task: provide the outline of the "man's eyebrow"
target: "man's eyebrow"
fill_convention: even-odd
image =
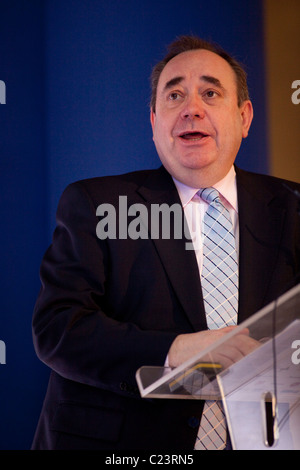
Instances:
[[[204,75],[200,77],[200,79],[206,82],[214,85],[223,90],[224,90],[224,88],[219,79],[215,77],[211,76]]]
[[[184,78],[185,77],[179,76],[178,76],[171,79],[167,82],[166,83],[164,87],[164,91],[165,91],[180,83]]]
[[[214,85],[223,90],[224,90],[224,88],[219,79],[215,77],[208,75],[202,75],[201,77],[200,75],[200,80],[204,81],[210,84]],[[165,91],[180,83],[184,80],[184,76],[177,76],[167,81],[164,87],[164,91]]]

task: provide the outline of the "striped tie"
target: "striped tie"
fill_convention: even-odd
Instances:
[[[220,199],[218,191],[213,188],[207,188],[199,191],[199,196],[209,204],[203,220],[203,265],[201,279],[208,329],[214,329],[237,324],[238,299],[238,268],[233,227],[229,212],[223,205]],[[211,401],[206,401],[195,446],[195,450],[208,449],[206,450],[224,449],[226,444],[226,422],[221,402]]]

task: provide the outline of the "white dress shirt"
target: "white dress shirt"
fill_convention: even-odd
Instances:
[[[200,276],[202,271],[203,255],[202,224],[203,218],[208,206],[207,202],[201,199],[197,192],[200,190],[205,188],[192,188],[180,182],[173,178],[175,184],[180,197],[184,212],[187,222],[191,237],[191,242],[186,244],[186,249],[193,249],[196,255]],[[236,175],[234,167],[233,165],[230,170],[224,178],[213,186],[213,187],[219,191],[223,204],[229,211],[232,220],[236,243],[237,255],[238,253],[239,246],[238,207],[236,181]]]

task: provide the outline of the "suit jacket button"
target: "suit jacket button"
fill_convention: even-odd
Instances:
[[[188,419],[188,426],[193,429],[198,428],[200,424],[200,419],[194,416],[193,416]]]
[[[120,385],[120,389],[123,391],[127,391],[128,387],[128,384],[124,381],[125,382],[121,382]]]

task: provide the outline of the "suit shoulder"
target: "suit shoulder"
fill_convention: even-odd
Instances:
[[[162,172],[161,167],[157,169],[149,169],[134,171],[122,174],[94,177],[80,180],[70,183],[64,190],[63,195],[73,193],[85,193],[92,201],[107,200],[112,200],[117,197],[135,192],[150,175],[155,178]]]
[[[286,191],[293,190],[300,191],[300,183],[282,178],[270,175],[252,172],[236,168],[237,175],[238,179],[241,183],[246,183],[251,186],[258,191],[262,188],[271,192]]]

